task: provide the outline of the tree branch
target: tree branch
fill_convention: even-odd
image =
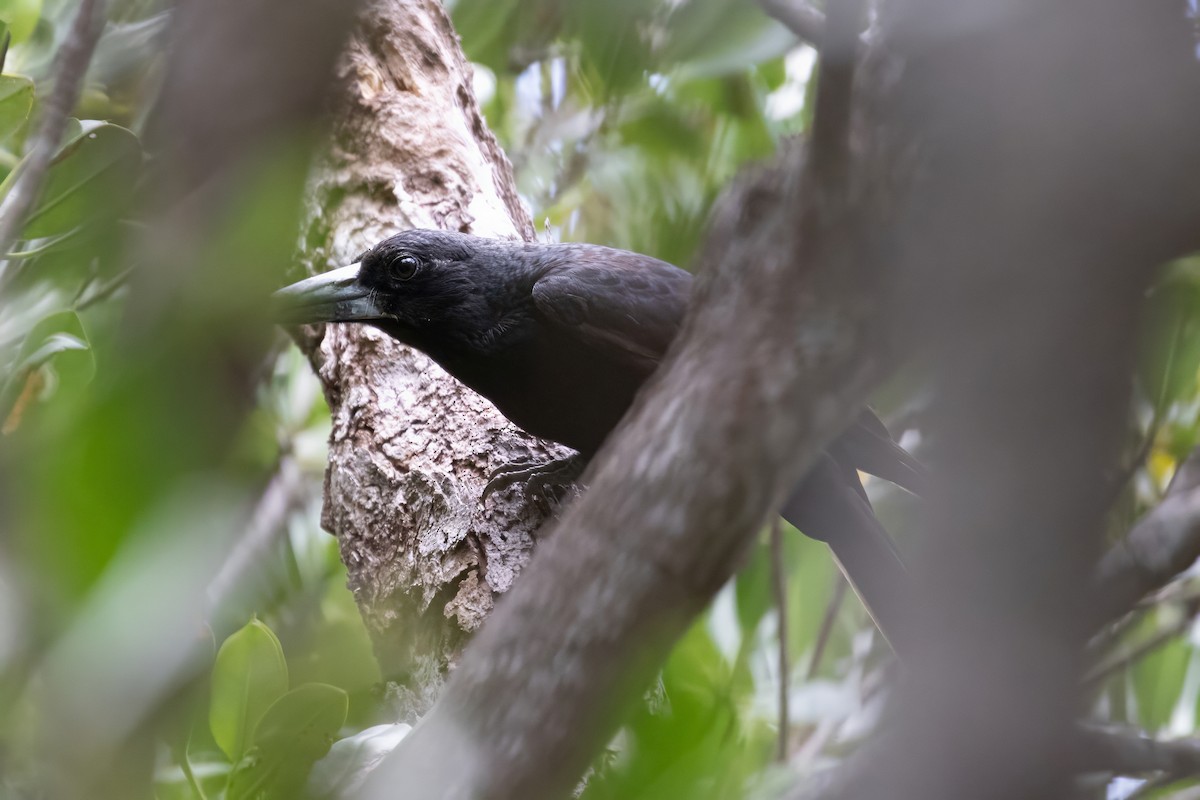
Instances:
[[[832,4],[819,48],[818,77],[812,134],[813,167],[821,172],[819,186],[845,193],[849,163],[850,143],[850,128],[858,37],[863,27],[866,9],[865,0],[840,0]]]
[[[1136,731],[1080,725],[1072,732],[1068,749],[1071,768],[1078,773],[1104,772],[1123,775],[1136,775],[1161,772],[1173,779],[1200,774],[1200,739],[1190,738],[1167,741],[1155,739]],[[862,797],[851,793],[861,776],[868,758],[856,758],[844,765],[824,769],[800,783],[783,796],[788,800],[820,800],[831,797]],[[881,742],[875,741],[866,746],[865,755],[879,752]]]
[[[803,41],[815,47],[820,47],[825,33],[825,15],[820,11],[803,0],[757,0],[763,11],[781,23]]]
[[[1156,739],[1135,731],[1101,728],[1084,725],[1078,732],[1076,744],[1076,768],[1080,771],[1104,771],[1128,775],[1160,771],[1179,778],[1200,773],[1200,739],[1189,738],[1166,741]]]
[[[777,517],[772,522],[769,534],[771,569],[771,586],[777,617],[778,676],[779,683],[777,695],[777,722],[778,726],[776,759],[782,763],[786,762],[790,749],[791,718],[789,709],[790,679],[789,637],[788,632],[788,600],[786,566],[782,525]]]
[[[1200,447],[1181,464],[1169,487],[1165,498],[1130,530],[1128,535],[1106,553],[1098,568],[1095,612],[1097,625],[1102,625],[1131,610],[1141,598],[1165,585],[1200,558]]]
[[[372,797],[391,796],[400,784],[417,797],[549,798],[567,793],[686,627],[733,571],[767,514],[843,427],[852,421],[884,366],[875,349],[879,336],[871,273],[880,263],[865,257],[857,218],[830,212],[820,199],[838,194],[833,188],[816,186],[802,150],[793,145],[767,170],[742,178],[717,206],[684,332],[584,481],[590,487],[536,552],[525,573],[464,654],[438,704],[376,779]]]
[[[225,561],[209,583],[206,592],[206,607],[204,618],[209,621],[220,606],[232,596],[250,571],[264,561],[272,546],[286,531],[287,518],[300,499],[304,481],[300,468],[291,454],[285,452],[281,457],[277,468],[251,512],[246,531],[235,543]]]
[[[1181,163],[1198,163],[1197,67],[1180,5],[1131,5],[1114,0],[1044,4],[1020,1],[896,0],[886,4],[872,55],[868,124],[890,127],[888,164],[917,158],[919,179],[903,187],[895,224],[877,233],[896,249],[903,329],[932,365],[937,405],[929,460],[934,476],[926,539],[912,568],[926,592],[917,618],[925,646],[909,659],[875,744],[853,757],[848,780],[826,797],[885,797],[902,800],[936,797],[1053,798],[1069,793],[1073,772],[1067,748],[1083,698],[1080,677],[1089,625],[1090,592],[1110,490],[1106,474],[1120,453],[1141,297],[1156,268],[1195,232],[1200,189],[1174,175]],[[1104,125],[1113,103],[1128,104],[1129,124]],[[1119,174],[1109,164],[1130,151]],[[1081,13],[1090,19],[1086,34],[1077,25]]]
[[[73,21],[56,57],[53,88],[42,107],[42,116],[36,133],[27,144],[25,160],[15,168],[18,172],[8,193],[0,203],[0,254],[10,253],[41,191],[46,175],[63,136],[69,115],[79,101],[84,78],[103,29],[106,17],[107,0],[81,0]],[[11,275],[12,263],[8,260],[0,262],[0,294]]]
[[[422,353],[402,346],[369,326],[335,325],[305,329],[300,343],[322,383],[333,421],[321,524],[337,536],[349,579],[385,678],[397,678],[389,689],[394,714],[411,723],[428,710],[467,638],[492,610],[495,596],[509,589],[533,549],[534,535],[549,511],[544,504],[516,489],[479,501],[488,473],[500,464],[566,455],[567,449],[537,441],[515,428],[490,403],[454,379]],[[516,190],[511,168],[476,104],[471,73],[445,9],[438,0],[376,0],[365,9],[339,66],[334,136],[330,150],[311,179],[303,261],[312,273],[350,263],[357,254],[400,230],[417,227],[456,230],[498,238],[533,238],[533,225]]]

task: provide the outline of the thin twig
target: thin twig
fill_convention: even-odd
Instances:
[[[778,623],[778,667],[779,675],[777,760],[782,763],[786,762],[789,754],[790,712],[789,705],[790,677],[786,571],[782,526],[777,516],[771,524],[770,537],[771,578]]]
[[[10,190],[0,203],[0,253],[8,253],[12,248],[41,191],[45,178],[63,135],[69,115],[79,101],[83,82],[106,18],[107,0],[81,0],[71,27],[57,54],[54,72],[54,86],[44,104],[38,132],[28,143],[24,161],[15,168],[19,171]],[[0,290],[3,289],[7,263],[0,263]]]
[[[268,484],[254,510],[246,533],[239,541],[209,585],[206,592],[208,605],[206,616],[210,616],[231,593],[252,566],[260,561],[285,528],[286,518],[300,496],[303,477],[299,466],[288,452],[280,457],[277,471]]]
[[[849,137],[855,68],[861,33],[865,25],[866,5],[864,0],[840,0],[830,6],[819,49],[818,75],[812,136],[812,164],[820,179],[819,184],[823,190],[845,193],[849,159]]]
[[[1139,601],[1133,609],[1123,616],[1111,623],[1093,637],[1088,646],[1088,652],[1092,661],[1098,661],[1100,655],[1109,652],[1121,639],[1130,630],[1149,612],[1161,606],[1171,605],[1188,607],[1200,604],[1200,582],[1193,580],[1182,580],[1170,584]]]
[[[831,636],[836,619],[845,598],[849,585],[843,574],[838,570],[834,578],[835,582],[834,590],[826,609],[809,664],[806,680],[811,680],[816,677],[821,662]]]
[[[758,0],[759,5],[765,13],[777,20],[803,41],[818,48],[822,43],[826,23],[825,14],[802,0]]]
[[[1135,606],[1141,598],[1165,585],[1195,562],[1200,555],[1200,448],[1189,456],[1178,468],[1163,500],[1140,520],[1123,540],[1112,547],[1102,560],[1097,571],[1094,610],[1097,627],[1119,617]]]
[[[1145,463],[1152,451],[1161,424],[1156,413],[1148,428],[1146,433],[1136,452],[1130,460],[1121,470],[1115,478],[1113,484],[1114,499],[1133,478],[1137,472]]]
[[[1189,738],[1161,740],[1150,737],[1138,730],[1082,725],[1077,729],[1076,739],[1072,744],[1075,751],[1076,769],[1080,771],[1107,771],[1128,775],[1161,772],[1166,774],[1167,784],[1186,776],[1200,774],[1200,740]]]
[[[80,298],[73,306],[74,311],[81,311],[97,303],[106,299],[127,283],[134,271],[135,267],[129,267],[124,270],[86,296]]]
[[[199,799],[200,800],[208,800],[207,796],[203,790],[202,786],[196,776],[190,763],[189,752],[191,741],[190,733],[180,756],[179,760],[181,769],[188,783]]]
[[[1197,611],[1196,606],[1192,604],[1179,620],[1158,630],[1150,637],[1094,667],[1084,678],[1085,684],[1092,690],[1111,675],[1128,667],[1189,629],[1193,623]]]

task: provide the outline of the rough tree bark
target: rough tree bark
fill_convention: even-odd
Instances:
[[[733,573],[770,512],[826,447],[856,416],[873,384],[888,370],[889,350],[881,340],[879,272],[887,261],[870,229],[886,205],[889,174],[867,157],[852,158],[848,133],[859,5],[849,2],[831,17],[822,74],[837,77],[818,92],[812,151],[795,141],[766,169],[751,170],[719,201],[698,266],[695,292],[682,332],[631,411],[594,461],[586,492],[564,515],[523,576],[467,650],[437,705],[373,780],[369,797],[390,797],[402,786],[407,796],[447,798],[546,798],[566,796],[685,629]]]
[[[795,224],[797,213],[840,220],[818,186],[802,187],[796,154],[777,162],[777,175],[745,184],[718,216],[707,246],[697,301],[681,342],[603,454],[589,488],[466,653],[443,698],[376,782],[377,798],[404,786],[413,796],[523,798],[562,795],[620,718],[615,699],[641,684],[729,570],[768,500],[805,464],[869,384],[873,337],[870,311],[880,298],[865,286],[848,296],[832,275],[863,275],[863,257],[896,268],[889,324],[936,354],[943,396],[942,480],[925,574],[934,598],[923,605],[928,647],[906,672],[895,717],[842,797],[1062,796],[1068,787],[1090,572],[1098,554],[1106,481],[1125,414],[1135,309],[1155,264],[1196,244],[1197,188],[1187,165],[1197,164],[1196,65],[1181,2],[970,3],[896,0],[863,102],[851,182],[857,189],[852,225],[817,228]],[[1130,113],[1117,124],[1109,119],[1114,93]]]
[[[1093,629],[1093,576],[1128,406],[1138,316],[1144,289],[1162,262],[1197,246],[1200,71],[1183,2],[1130,3],[1111,0],[964,2],[960,0],[893,0],[883,16],[881,41],[893,64],[872,85],[874,113],[898,135],[893,144],[920,155],[921,169],[905,194],[891,240],[907,290],[897,308],[934,366],[937,430],[929,459],[937,474],[918,579],[927,588],[920,617],[927,646],[917,650],[894,694],[890,718],[856,763],[864,771],[835,794],[844,797],[1060,797],[1070,793],[1076,718],[1084,704],[1081,680],[1084,642]]]
[[[329,326],[303,332],[301,342],[323,384],[333,420],[322,524],[337,536],[350,581],[386,677],[394,680],[400,716],[411,719],[427,709],[463,642],[492,608],[494,594],[508,589],[528,555],[547,508],[516,489],[479,501],[487,473],[503,463],[569,452],[534,441],[515,429],[487,402],[452,379],[426,357],[364,326]],[[314,272],[353,262],[354,257],[388,235],[413,227],[440,228],[502,238],[533,238],[533,226],[515,191],[510,165],[483,120],[474,95],[471,73],[445,11],[436,0],[378,0],[364,9],[355,35],[340,64],[334,144],[312,186],[309,220],[305,234],[307,267]]]

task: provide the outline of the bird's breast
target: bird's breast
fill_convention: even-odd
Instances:
[[[530,434],[564,444],[588,455],[595,452],[628,409],[639,387],[648,375],[645,370],[584,346],[570,337],[540,331],[501,351],[484,358],[475,358],[442,364],[458,379],[488,399],[511,421]]]

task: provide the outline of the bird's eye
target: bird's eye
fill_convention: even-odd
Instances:
[[[403,280],[407,280],[415,275],[420,265],[419,259],[412,255],[401,255],[392,262],[392,270],[395,276]]]

